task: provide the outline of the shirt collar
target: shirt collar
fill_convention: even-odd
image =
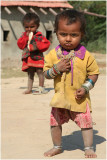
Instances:
[[[86,48],[80,44],[79,44],[77,48],[75,49],[74,50],[75,56],[81,59],[84,59],[85,54],[86,50]],[[60,44],[55,48],[56,52],[60,47],[62,51],[63,56],[64,55],[66,55],[70,53],[68,52],[64,49],[62,48]]]

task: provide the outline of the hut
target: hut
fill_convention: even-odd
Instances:
[[[39,15],[41,21],[40,25],[41,26],[37,29],[42,32],[44,36],[45,36],[51,41],[51,45],[49,49],[50,50],[51,49],[58,43],[57,40],[56,36],[54,32],[54,26],[53,28],[55,16],[60,12],[64,10],[70,8],[74,8],[66,1],[68,0],[58,0],[44,1],[38,0],[40,1],[34,0],[1,0],[1,61],[6,63],[7,60],[10,60],[19,62],[21,58],[21,51],[17,46],[17,40],[24,31],[24,29],[21,21],[24,15],[29,12],[33,12]],[[18,63],[15,64],[18,65]],[[49,51],[45,52],[46,53]]]

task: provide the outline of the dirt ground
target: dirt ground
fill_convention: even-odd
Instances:
[[[52,147],[51,135],[50,134],[49,119],[51,107],[49,105],[51,99],[54,93],[53,84],[53,80],[45,80],[45,88],[49,91],[48,94],[40,95],[25,95],[21,93],[26,89],[27,83],[27,76],[25,77],[20,77],[2,78],[1,81],[1,158],[4,159],[84,159],[83,143],[80,129],[76,125],[75,123],[71,121],[63,125],[62,140],[63,149],[63,153],[55,156],[51,158],[47,158],[43,156],[44,152]],[[94,88],[90,92],[91,96],[93,113],[92,112],[93,121],[97,124],[93,126],[94,130],[94,147],[96,148],[97,158],[100,159],[106,159],[106,88],[105,61],[105,57],[100,56],[96,56],[97,61],[100,65],[100,69],[101,73],[97,82]],[[38,86],[38,79],[39,78],[35,77],[34,88]]]

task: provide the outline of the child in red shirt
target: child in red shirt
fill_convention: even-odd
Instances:
[[[39,78],[39,90],[34,92],[34,94],[36,94],[47,93],[47,92],[44,87],[44,76],[43,71],[44,61],[43,52],[47,50],[49,48],[50,44],[50,42],[43,36],[41,32],[37,31],[37,30],[39,26],[40,20],[38,16],[34,13],[28,13],[24,16],[23,21],[23,25],[25,29],[25,31],[18,40],[17,43],[18,47],[23,50],[22,57],[22,71],[27,72],[28,74],[28,88],[24,93],[24,94],[28,94],[32,93],[32,90],[34,78],[35,73],[36,71]]]

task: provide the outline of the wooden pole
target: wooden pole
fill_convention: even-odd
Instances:
[[[107,16],[103,15],[90,12],[89,12],[85,10],[83,11],[79,11],[82,12],[85,14],[86,14],[99,17],[103,18],[107,18]]]
[[[58,14],[51,8],[49,8],[49,10],[52,14],[56,16]]]
[[[39,16],[37,12],[32,8],[30,6],[30,11],[33,13],[37,14]]]
[[[26,14],[26,10],[25,12],[21,7],[17,7],[17,8],[24,16]]]
[[[47,15],[47,12],[42,8],[40,8],[40,11],[45,15]]]
[[[6,7],[4,7],[4,10],[9,14],[11,14],[11,11]]]
[[[64,11],[64,9],[62,8],[60,8],[60,11]]]

